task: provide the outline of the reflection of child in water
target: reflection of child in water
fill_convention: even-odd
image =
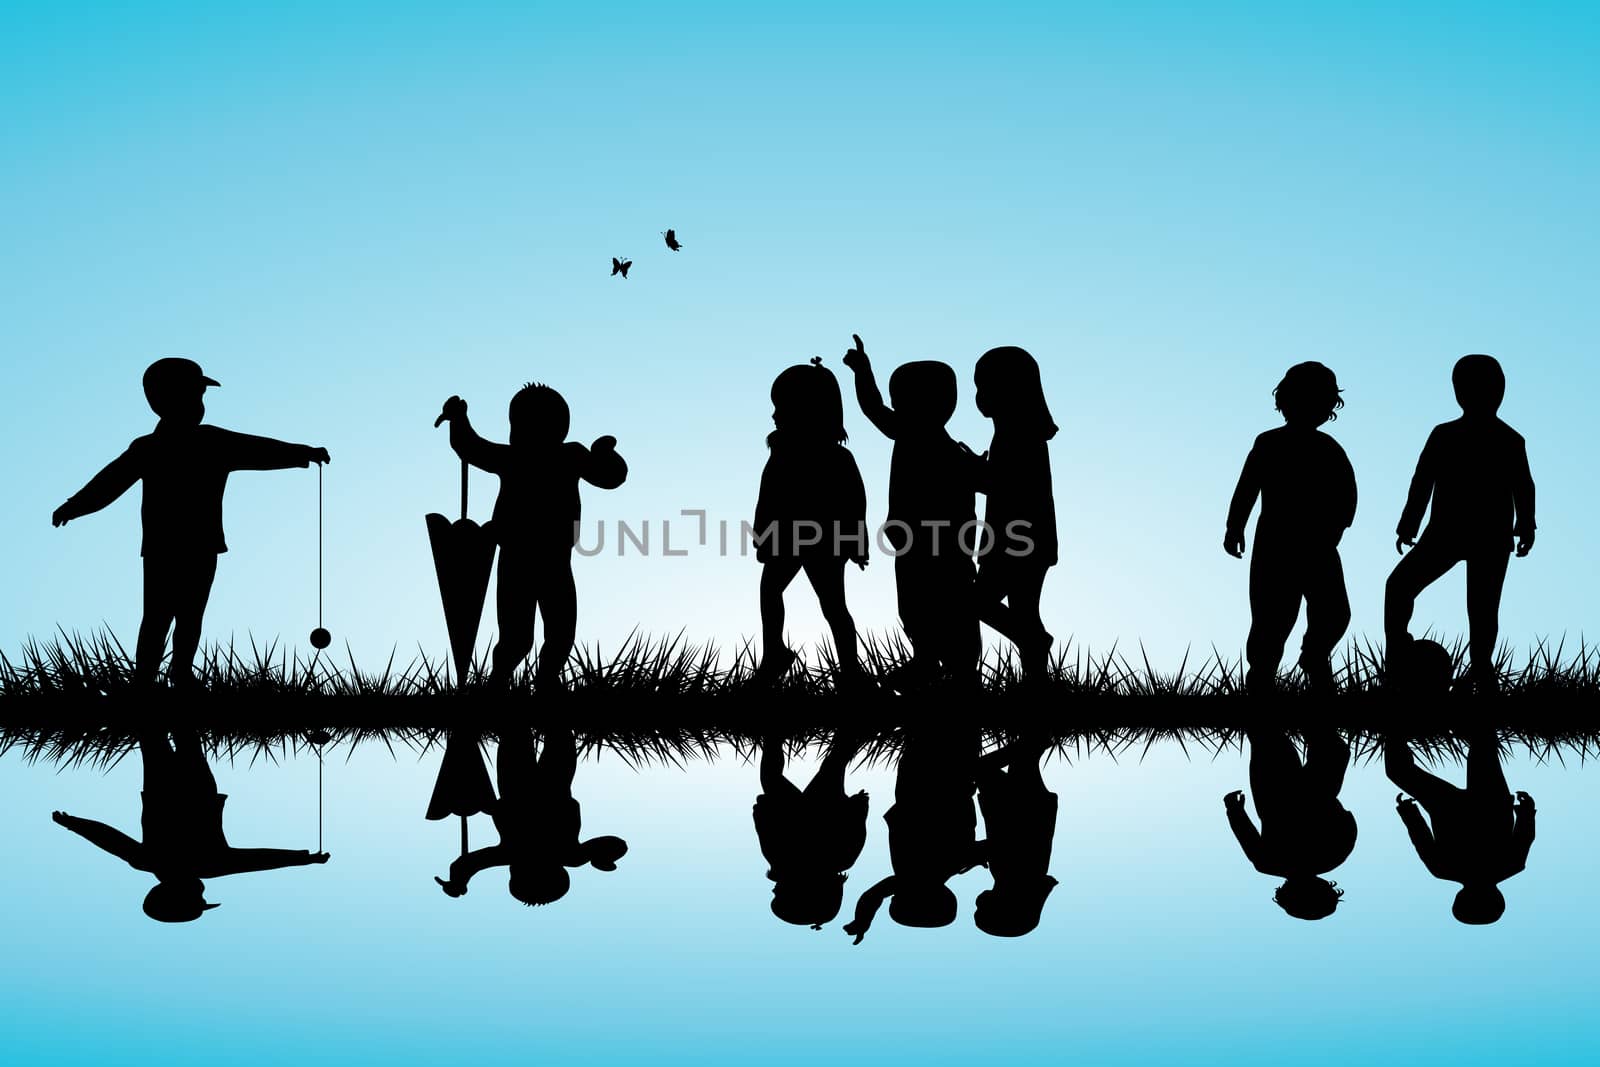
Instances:
[[[576,768],[576,743],[569,729],[547,732],[543,754],[536,758],[532,733],[526,727],[513,727],[502,733],[496,759],[500,797],[488,807],[500,836],[500,844],[465,853],[450,865],[449,879],[435,879],[449,897],[465,895],[471,877],[489,867],[506,866],[509,870],[508,892],[516,899],[530,906],[552,903],[565,895],[570,887],[569,867],[592,866],[601,871],[613,871],[628,847],[622,839],[610,835],[580,841],[581,811],[570,791]]]
[[[868,889],[858,901],[853,921],[843,928],[859,945],[884,901],[889,901],[889,916],[900,925],[927,928],[949,926],[957,914],[957,901],[947,882],[984,861],[984,846],[976,840],[976,814],[973,803],[980,742],[975,731],[921,727],[908,730],[897,772],[894,804],[885,814],[893,873]]]
[[[1356,819],[1338,800],[1351,750],[1334,729],[1308,731],[1304,765],[1287,734],[1281,730],[1250,730],[1250,782],[1261,824],[1259,832],[1244,807],[1245,795],[1237,790],[1224,796],[1228,821],[1245,855],[1260,873],[1285,879],[1272,898],[1289,916],[1312,921],[1332,915],[1344,893],[1335,882],[1321,877],[1343,863],[1353,851],[1357,835]]]
[[[1397,809],[1421,861],[1436,878],[1462,884],[1453,905],[1453,915],[1464,924],[1495,923],[1505,911],[1505,900],[1497,884],[1524,870],[1535,834],[1535,804],[1529,793],[1518,791],[1514,801],[1500,762],[1498,740],[1491,731],[1483,731],[1468,740],[1466,788],[1458,787],[1420,768],[1407,744],[1393,739],[1385,746],[1385,771],[1392,782],[1415,799],[1397,795]]]
[[[840,910],[845,873],[854,863],[865,845],[868,796],[864,790],[847,796],[843,777],[859,746],[841,736],[836,736],[813,779],[802,791],[785,777],[783,742],[771,737],[763,745],[759,772],[763,791],[753,806],[753,817],[761,849],[769,864],[767,876],[773,883],[772,914],[787,922],[817,928],[833,919]]]
[[[985,824],[987,864],[995,885],[979,894],[973,919],[980,930],[993,936],[1012,937],[1026,935],[1038,926],[1045,901],[1059,882],[1048,874],[1058,808],[1058,796],[1045,787],[1040,763],[1049,744],[1041,739],[1013,744],[981,760],[978,779],[978,800]]]

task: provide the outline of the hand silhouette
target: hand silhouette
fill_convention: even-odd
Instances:
[[[52,513],[51,519],[53,527],[59,527],[64,525],[70,521],[70,517],[65,514],[66,506],[64,505]]]
[[[1403,555],[1405,548],[1415,546],[1415,538],[1402,537],[1397,537],[1396,544],[1397,554]]]
[[[614,436],[606,435],[596,439],[591,446],[591,452],[604,453],[614,452],[617,442]]]
[[[843,930],[846,934],[853,937],[853,944],[858,945],[861,943],[870,925],[862,922],[858,920],[854,920],[844,925]]]
[[[1229,811],[1240,809],[1243,807],[1245,800],[1245,795],[1242,791],[1236,790],[1225,794],[1224,799],[1225,808]]]
[[[441,412],[434,424],[435,428],[445,421],[465,416],[467,412],[467,404],[461,397],[453,395],[445,401]]]
[[[313,446],[308,449],[308,463],[315,463],[320,465],[331,463],[331,458],[326,448]]]
[[[964,455],[969,458],[981,461],[987,461],[989,456],[988,449],[981,454],[975,453],[965,442],[957,442],[958,447]]]
[[[1534,544],[1535,536],[1531,531],[1527,533],[1519,536],[1516,548],[1516,554],[1518,558],[1523,558],[1527,556],[1531,550]]]
[[[859,335],[852,334],[854,347],[844,355],[843,362],[845,366],[855,372],[860,373],[870,371],[871,365]]]
[[[65,826],[70,817],[65,811],[52,811],[52,820],[58,824]]]
[[[310,862],[317,864],[324,864],[328,862],[331,854],[324,852],[310,853]]]
[[[1415,808],[1418,802],[1414,799],[1405,797],[1403,793],[1397,793],[1396,800],[1398,808],[1402,809],[1408,807]]]
[[[1517,806],[1531,812],[1535,810],[1535,804],[1533,798],[1527,792],[1518,790],[1515,794]]]
[[[464,895],[467,891],[467,887],[462,884],[452,882],[448,882],[435,876],[434,880],[443,890],[447,895],[453,898],[458,898]]]
[[[1230,532],[1225,535],[1223,546],[1228,554],[1236,558],[1243,558],[1246,546],[1245,540],[1242,534],[1237,534]]]

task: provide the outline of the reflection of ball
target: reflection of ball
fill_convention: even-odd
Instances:
[[[327,648],[331,643],[331,634],[326,628],[318,627],[311,632],[309,639],[312,646],[316,649],[321,650]]]

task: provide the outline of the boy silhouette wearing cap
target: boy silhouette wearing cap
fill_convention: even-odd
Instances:
[[[1463,416],[1435,427],[1423,448],[1397,530],[1396,552],[1412,547],[1391,573],[1385,592],[1385,635],[1390,658],[1401,663],[1413,642],[1408,630],[1418,594],[1459,563],[1465,561],[1472,677],[1478,690],[1493,690],[1497,684],[1494,662],[1500,602],[1513,544],[1518,558],[1528,556],[1535,539],[1535,491],[1523,436],[1496,417],[1507,385],[1499,362],[1487,354],[1462,356],[1452,371],[1452,384]],[[1419,539],[1418,530],[1431,501],[1429,520]]]
[[[1304,362],[1291,367],[1272,393],[1285,425],[1259,434],[1248,455],[1228,508],[1224,549],[1238,559],[1245,553],[1245,526],[1258,496],[1262,502],[1250,564],[1249,596],[1252,618],[1247,643],[1247,688],[1258,693],[1273,690],[1285,646],[1305,600],[1307,623],[1298,664],[1313,689],[1327,694],[1335,688],[1329,657],[1348,627],[1351,613],[1338,546],[1356,511],[1357,490],[1353,469],[1340,444],[1319,427],[1334,420],[1343,403],[1334,372],[1319,362]]]
[[[577,762],[576,740],[569,729],[557,729],[545,732],[543,752],[536,757],[533,732],[523,725],[501,731],[496,759],[499,799],[483,798],[501,839],[497,845],[466,852],[450,864],[448,879],[434,878],[448,897],[465,896],[472,876],[491,867],[507,866],[509,895],[527,906],[541,906],[563,898],[571,887],[568,869],[588,865],[600,871],[614,871],[627,850],[626,841],[612,835],[580,840],[581,809],[571,790]]]
[[[1498,884],[1524,870],[1535,835],[1535,802],[1527,792],[1510,793],[1500,760],[1498,739],[1492,730],[1480,729],[1467,737],[1466,786],[1461,788],[1419,767],[1409,746],[1402,739],[1388,739],[1385,748],[1385,773],[1403,793],[1396,795],[1397,811],[1424,866],[1437,878],[1462,884],[1451,909],[1461,923],[1479,925],[1497,922],[1506,906]]]
[[[222,522],[222,501],[229,473],[241,470],[277,470],[330,462],[327,449],[239,433],[203,423],[205,388],[219,386],[190,359],[163,358],[150,365],[143,375],[143,393],[159,420],[153,432],[140,437],[51,515],[54,527],[107,507],[137,482],[143,481],[142,507],[144,591],[143,614],[136,648],[135,683],[146,686],[155,682],[169,629],[174,633],[168,679],[176,686],[193,685],[193,661],[199,644],[202,619],[216,571],[218,554],[227,551]]]
[[[538,656],[535,683],[540,690],[559,690],[561,675],[576,639],[577,597],[571,563],[581,514],[580,480],[603,489],[616,489],[626,480],[627,464],[616,451],[616,437],[602,435],[590,446],[566,439],[570,426],[570,408],[557,389],[530,382],[512,396],[509,406],[509,444],[489,442],[476,433],[467,416],[467,403],[457,395],[447,399],[436,422],[450,422],[449,444],[464,462],[500,477],[500,489],[490,521],[499,550],[496,597],[499,638],[492,654],[490,685],[503,688],[534,647],[536,614],[542,618],[546,638]]]
[[[144,898],[143,909],[148,917],[163,922],[191,922],[219,904],[206,902],[203,880],[241,873],[325,863],[330,856],[324,852],[267,848],[233,848],[223,832],[223,806],[228,796],[219,792],[194,730],[173,731],[171,746],[166,733],[145,733],[137,738],[143,763],[142,820],[143,841],[138,841],[106,824],[55,811],[52,820],[138,870],[154,874],[159,881]]]

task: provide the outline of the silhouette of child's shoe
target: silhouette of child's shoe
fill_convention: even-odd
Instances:
[[[762,686],[773,686],[780,682],[797,660],[798,656],[794,651],[786,646],[781,646],[768,652],[754,672],[752,680],[754,684]]]

